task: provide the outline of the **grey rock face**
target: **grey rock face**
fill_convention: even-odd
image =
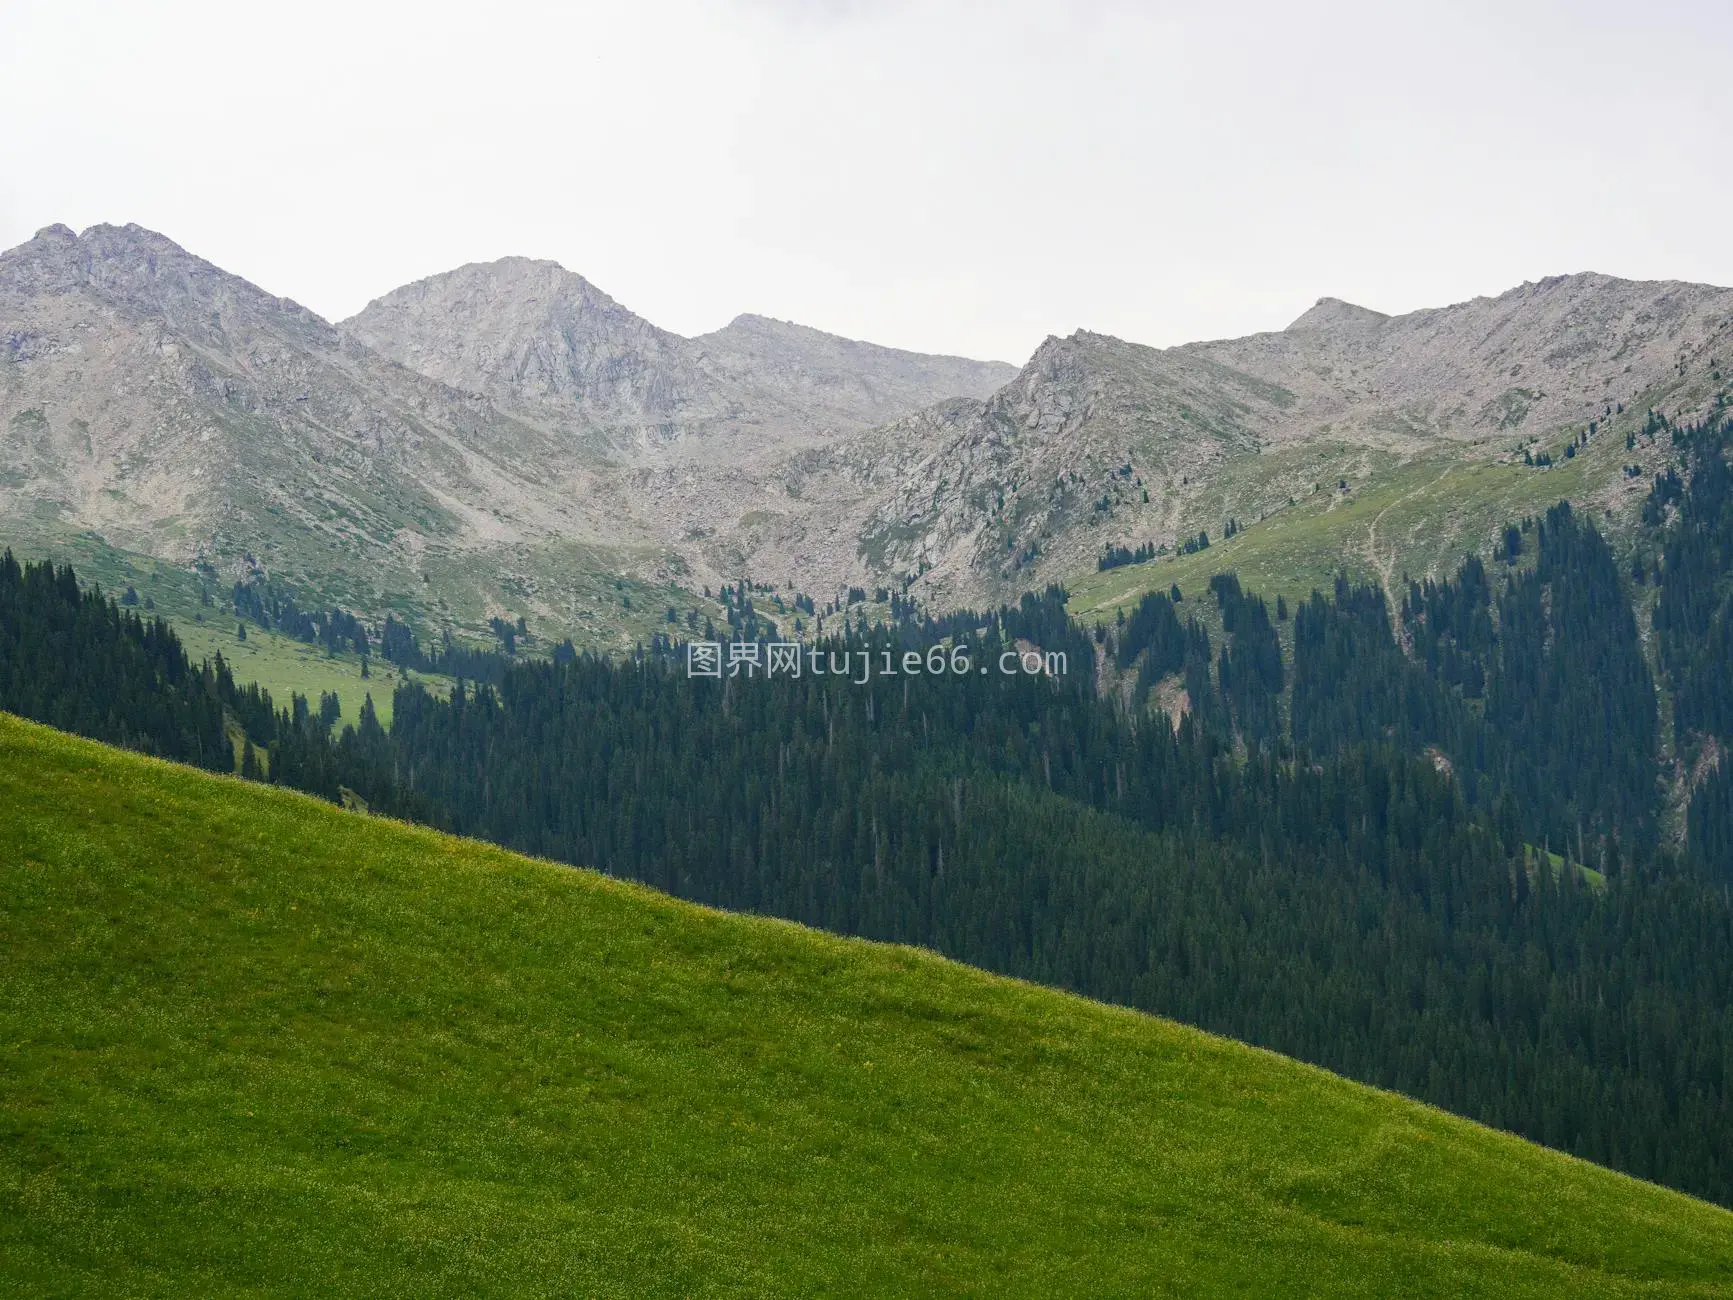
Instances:
[[[0,517],[57,518],[69,526],[99,531],[114,544],[179,561],[225,563],[249,551],[305,572],[340,571],[408,584],[417,549],[428,543],[458,545],[583,526],[580,517],[540,483],[544,466],[561,464],[561,450],[547,436],[475,399],[384,361],[299,305],[270,295],[143,229],[98,226],[77,237],[58,226],[0,257],[0,425],[10,432],[0,451]],[[510,523],[493,514],[490,498],[510,503]]]
[[[1284,331],[1242,339],[1190,345],[1186,350],[1257,375],[1294,393],[1296,402],[1283,437],[1312,437],[1322,425],[1374,440],[1396,431],[1463,440],[1553,429],[1564,423],[1592,419],[1605,408],[1665,381],[1726,331],[1733,314],[1733,290],[1673,281],[1635,282],[1596,273],[1543,279],[1492,297],[1391,318],[1331,299],[1322,300]]]
[[[1391,319],[1388,315],[1331,297],[1323,297],[1287,327],[1289,332],[1360,329],[1376,329]]]
[[[928,356],[883,348],[756,316],[741,316],[724,329],[691,340],[659,329],[623,307],[587,281],[551,262],[511,258],[468,266],[400,288],[371,304],[340,328],[375,351],[454,387],[483,393],[502,404],[584,433],[618,452],[648,452],[669,443],[697,439],[710,445],[688,449],[739,455],[738,443],[751,442],[758,453],[863,429],[949,396],[986,394],[1016,374],[1007,364]]]
[[[519,258],[400,289],[345,329],[222,271],[149,230],[98,226],[80,235],[52,226],[0,260],[0,523],[94,531],[121,548],[236,572],[247,554],[287,579],[363,604],[408,593],[431,604],[465,584],[469,605],[572,616],[544,594],[560,566],[609,565],[642,575],[728,576],[821,502],[793,506],[780,465],[792,455],[949,393],[953,381],[985,393],[1014,369],[877,348],[770,321],[746,317],[702,340],[685,340],[642,321],[577,275]],[[818,527],[822,565],[855,571],[852,541]]]
[[[1106,542],[1168,541],[1292,493],[1281,456],[1323,446],[1385,457],[1508,455],[1515,440],[1597,417],[1616,402],[1698,402],[1713,358],[1733,363],[1733,290],[1582,275],[1546,280],[1491,298],[1393,317],[1326,298],[1283,331],[1159,350],[1088,332],[1047,340],[1022,368],[883,348],[752,315],[695,339],[660,330],[557,264],[515,258],[467,267],[395,290],[335,327],[137,227],[49,228],[0,260],[0,520],[97,531],[118,546],[221,569],[246,553],[295,582],[382,603],[411,591],[428,607],[529,613],[558,628],[574,611],[551,592],[574,563],[711,585],[749,572],[818,594],[912,577],[931,604],[988,600],[1089,567]]]
[[[812,413],[818,422],[835,431],[844,432],[880,425],[915,410],[952,397],[985,397],[1015,377],[1017,368],[1003,363],[915,353],[847,339],[795,324],[744,314],[721,330],[695,338],[701,367],[719,380],[739,384],[766,406],[781,402]]]
[[[1498,296],[1394,317],[1326,297],[1283,331],[1159,350],[1085,332],[1045,342],[1011,385],[968,410],[898,425],[899,454],[907,469],[864,525],[863,545],[891,571],[927,571],[921,582],[935,595],[970,600],[984,590],[998,594],[1086,570],[1106,543],[1173,542],[1236,511],[1237,501],[1221,487],[1230,472],[1260,485],[1237,503],[1242,518],[1279,505],[1306,486],[1248,468],[1271,453],[1322,445],[1400,459],[1442,452],[1471,458],[1507,454],[1514,441],[1603,418],[1624,402],[1688,409],[1712,397],[1709,373],[1733,354],[1733,290],[1678,282],[1636,282],[1585,274],[1541,280]]]
[[[697,420],[713,412],[702,408],[703,386],[679,338],[640,319],[590,283],[551,262],[509,258],[489,265],[474,264],[400,288],[373,303],[341,328],[374,351],[450,386],[570,419],[588,429],[654,429],[684,417]]]

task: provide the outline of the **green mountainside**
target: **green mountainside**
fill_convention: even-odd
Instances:
[[[916,951],[830,937],[780,922],[720,914],[600,877],[120,752],[0,718],[0,1288],[33,1295],[919,1294],[1714,1295],[1733,1283],[1733,1215],[1280,1058],[1164,1022],[991,976]]]
[[[1680,464],[1679,452],[1662,439],[1640,439],[1637,448],[1627,450],[1623,432],[1590,441],[1577,455],[1548,467],[1437,454],[1343,480],[1318,448],[1305,453],[1316,459],[1309,471],[1302,456],[1294,469],[1309,475],[1294,503],[1242,522],[1234,536],[1223,538],[1219,524],[1209,529],[1209,548],[1081,574],[1068,584],[1072,614],[1086,622],[1133,604],[1145,592],[1177,584],[1190,596],[1203,591],[1214,574],[1235,572],[1249,589],[1295,602],[1316,589],[1327,591],[1339,571],[1399,594],[1403,579],[1451,576],[1466,552],[1490,553],[1503,526],[1529,516],[1539,516],[1562,498],[1591,513],[1620,551],[1638,543],[1640,511],[1655,475]],[[1213,513],[1226,520],[1233,507],[1225,505]],[[1638,475],[1621,472],[1625,465],[1641,466]]]

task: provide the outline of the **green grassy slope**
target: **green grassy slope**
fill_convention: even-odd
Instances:
[[[1481,454],[1439,455],[1376,468],[1370,475],[1351,479],[1351,492],[1340,492],[1335,474],[1308,465],[1307,456],[1324,457],[1329,449],[1313,447],[1245,459],[1223,475],[1244,477],[1261,467],[1296,501],[1261,520],[1246,520],[1238,536],[1222,541],[1216,519],[1230,507],[1223,505],[1203,518],[1213,540],[1208,550],[1105,571],[1080,573],[1067,583],[1072,615],[1087,623],[1134,605],[1144,592],[1177,583],[1188,598],[1203,592],[1212,574],[1234,571],[1247,589],[1269,598],[1303,599],[1315,588],[1328,592],[1338,570],[1391,587],[1406,573],[1416,578],[1453,576],[1466,550],[1488,553],[1505,524],[1543,512],[1563,498],[1590,512],[1616,542],[1633,528],[1653,475],[1678,458],[1664,439],[1626,451],[1622,432],[1609,431],[1571,460],[1563,459],[1556,440],[1537,446],[1561,457],[1550,470],[1503,462]],[[1642,465],[1643,475],[1627,479],[1620,468],[1627,463]]]
[[[461,645],[497,649],[486,622],[492,614],[527,615],[534,639],[522,647],[528,657],[545,656],[566,635],[579,649],[619,652],[670,630],[664,615],[669,606],[724,621],[721,605],[672,584],[623,576],[650,563],[645,555],[571,543],[548,544],[528,559],[513,552],[452,557],[441,553],[427,556],[428,585],[414,597],[345,585],[344,571],[335,566],[312,583],[288,583],[288,588],[305,610],[337,605],[362,614],[373,626],[389,611],[419,631],[425,649],[432,650],[441,631],[450,630]],[[285,705],[291,689],[316,699],[322,691],[339,695],[346,719],[354,720],[369,690],[382,717],[388,721],[395,668],[374,662],[370,681],[360,680],[360,658],[349,652],[327,659],[324,649],[248,624],[248,642],[239,644],[230,594],[234,575],[203,577],[186,566],[111,545],[98,536],[54,521],[0,519],[0,549],[11,548],[21,562],[45,559],[74,565],[81,580],[117,597],[130,585],[153,606],[147,613],[168,619],[195,659],[218,651],[234,664],[239,681],[257,681]],[[428,676],[429,685],[443,692],[450,681]],[[532,560],[550,567],[521,572]],[[200,593],[211,595],[215,604],[204,606]]]
[[[293,692],[305,696],[317,710],[321,694],[330,693],[339,697],[343,722],[355,722],[366,699],[371,697],[382,726],[390,727],[399,672],[395,665],[373,658],[369,678],[361,678],[361,657],[351,653],[328,657],[322,647],[307,644],[286,636],[250,627],[246,642],[238,641],[233,617],[222,624],[176,622],[175,629],[193,663],[220,653],[229,664],[238,683],[255,682],[272,694],[274,705],[287,709]],[[443,697],[451,689],[451,680],[438,675],[414,672],[408,675]]]
[[[920,952],[838,939],[777,922],[718,914],[585,873],[124,754],[0,716],[0,1292],[39,1295],[721,1295],[906,1294],[1711,1295],[1733,1286],[1733,1215],[1273,1056],[1146,1017],[973,971]]]
[[[335,694],[341,702],[343,720],[353,722],[359,715],[364,701],[370,693],[383,725],[389,726],[398,669],[375,658],[369,679],[361,679],[361,659],[352,652],[329,657],[322,646],[310,645],[248,623],[245,643],[237,638],[237,618],[227,605],[228,591],[185,568],[111,547],[89,534],[70,535],[8,527],[0,528],[0,549],[12,549],[21,563],[46,559],[74,565],[82,584],[98,586],[108,596],[119,597],[130,584],[152,608],[137,607],[141,617],[161,617],[170,622],[194,663],[219,653],[229,662],[239,683],[255,682],[271,692],[278,707],[288,707],[291,692],[300,692],[316,706],[322,693]],[[452,684],[439,675],[411,674],[442,695]],[[218,603],[208,608],[200,603],[201,588],[214,594]]]

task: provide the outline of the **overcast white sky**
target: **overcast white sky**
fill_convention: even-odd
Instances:
[[[898,3],[893,0],[578,3],[122,3],[0,0],[0,246],[12,247],[46,224],[138,223],[335,320],[403,281],[510,253],[555,258],[660,325],[691,335],[750,310],[892,345],[1022,361],[1045,335],[1084,327],[1158,345],[1280,327],[1324,294],[1395,312],[1501,291],[1526,279],[1580,270],[1733,284],[1732,3],[1647,0],[1643,5],[1503,0],[1498,3]]]

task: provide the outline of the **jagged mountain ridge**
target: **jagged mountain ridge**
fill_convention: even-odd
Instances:
[[[1713,339],[1724,338],[1733,313],[1733,290],[1674,281],[1638,282],[1587,272],[1527,283],[1497,296],[1391,317],[1325,298],[1283,331],[1188,346],[1187,350],[1280,384],[1297,396],[1296,410],[1286,435],[1299,438],[1347,428],[1362,438],[1442,437],[1463,440],[1543,431],[1596,417],[1689,364]]]
[[[1511,457],[1518,440],[1597,417],[1616,402],[1704,403],[1733,326],[1733,290],[1585,275],[1547,279],[1496,297],[1394,317],[1326,298],[1283,331],[1159,350],[1086,331],[1047,340],[1022,368],[879,348],[752,315],[693,339],[662,331],[557,264],[517,258],[466,267],[394,291],[335,326],[136,227],[51,228],[0,258],[0,521],[96,532],[131,550],[241,573],[257,566],[374,609],[390,605],[471,629],[494,613],[527,614],[541,626],[570,630],[606,613],[581,606],[575,577],[602,571],[696,587],[751,573],[819,594],[910,579],[933,606],[993,599],[1089,568],[1106,543],[1171,542],[1232,515],[1251,521],[1316,481],[1370,475],[1412,456]]]
[[[4,507],[8,513],[56,513],[72,524],[110,534],[129,547],[181,559],[229,557],[260,542],[269,517],[346,551],[390,551],[404,529],[426,540],[472,535],[494,541],[581,528],[581,520],[552,494],[514,492],[513,519],[500,519],[483,505],[491,493],[532,480],[560,450],[538,431],[464,395],[369,353],[310,311],[229,275],[157,234],[134,227],[97,226],[80,235],[54,226],[0,258],[0,322],[6,341],[0,395],[6,425]]]
[[[216,586],[265,571],[364,609],[396,608],[477,628],[492,613],[529,613],[557,631],[607,612],[581,607],[574,582],[602,571],[658,581],[717,575],[698,539],[727,531],[782,489],[773,476],[743,474],[742,465],[832,438],[884,413],[935,401],[960,374],[985,392],[1008,366],[919,357],[751,317],[698,341],[660,331],[561,269],[520,260],[513,267],[581,294],[566,338],[595,346],[522,351],[509,377],[527,397],[512,411],[472,383],[461,387],[384,357],[359,338],[139,227],[95,226],[80,235],[56,225],[0,258],[0,521],[15,538],[94,534],[125,550],[208,568]],[[575,411],[556,405],[581,391],[593,400]],[[754,382],[778,398],[754,408]],[[673,507],[692,497],[700,524]],[[481,346],[457,361],[504,355]]]
[[[586,280],[553,262],[510,258],[467,266],[412,283],[375,300],[339,328],[378,353],[461,389],[482,392],[503,405],[596,437],[619,454],[652,454],[678,442],[680,452],[731,460],[743,454],[774,454],[879,424],[944,397],[987,395],[1016,375],[1015,368],[1001,363],[928,356],[863,343],[759,316],[742,315],[722,329],[690,340],[645,322]]]
[[[1394,317],[1326,297],[1282,331],[1158,350],[1085,331],[1046,341],[1012,383],[987,400],[909,417],[875,445],[884,454],[894,445],[903,467],[900,481],[864,524],[862,552],[892,571],[924,572],[921,582],[938,601],[968,598],[985,584],[1002,593],[1077,573],[1107,544],[1173,543],[1201,529],[1216,532],[1227,517],[1253,521],[1341,474],[1351,479],[1420,456],[1516,459],[1518,443],[1652,404],[1671,413],[1703,409],[1721,385],[1719,366],[1733,355],[1733,290],[1678,282],[1636,282],[1590,273],[1528,283],[1499,296]]]

